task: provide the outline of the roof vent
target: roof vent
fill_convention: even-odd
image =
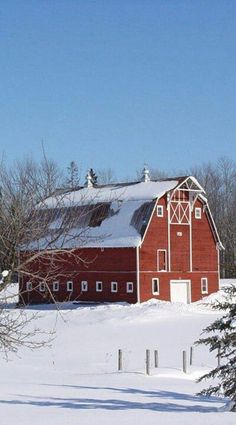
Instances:
[[[150,174],[149,170],[145,164],[143,171],[142,172],[142,181],[145,182],[149,182],[150,180]]]
[[[86,175],[86,179],[85,186],[88,188],[92,188],[93,186],[93,179],[91,173],[91,169],[89,169]]]

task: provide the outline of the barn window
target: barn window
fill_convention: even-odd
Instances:
[[[157,216],[159,217],[163,217],[163,206],[162,205],[158,205],[157,208]]]
[[[86,281],[82,281],[81,284],[81,291],[84,292],[88,291],[88,282]]]
[[[157,278],[153,278],[152,281],[152,293],[155,295],[159,295],[159,279]]]
[[[67,291],[69,292],[73,291],[73,282],[71,281],[67,281]]]
[[[118,286],[117,282],[111,282],[111,292],[117,292],[118,290]]]
[[[45,287],[45,283],[42,282],[41,284],[40,282],[39,289],[40,292],[45,292],[46,286]]]
[[[27,281],[26,286],[27,291],[32,291],[32,282],[28,282]]]
[[[127,282],[126,285],[126,289],[127,293],[132,293],[133,291],[133,282]]]
[[[201,293],[204,294],[208,294],[208,279],[206,278],[201,278]]]
[[[195,208],[195,218],[197,219],[201,219],[201,215],[202,211],[201,208]]]
[[[53,291],[55,292],[59,291],[59,283],[60,282],[56,281],[54,282],[53,283]]]
[[[96,290],[97,292],[101,292],[103,289],[103,285],[101,281],[97,281],[96,284]]]
[[[167,251],[163,249],[161,249],[157,251],[157,270],[160,271],[167,271]]]

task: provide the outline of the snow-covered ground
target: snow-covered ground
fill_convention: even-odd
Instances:
[[[232,279],[228,278],[229,279],[220,279],[220,288],[222,288],[232,285],[236,285],[236,279]]]
[[[216,364],[216,358],[204,347],[194,347],[193,366],[188,366],[188,374],[182,372],[182,351],[186,350],[187,354],[203,328],[218,316],[210,307],[198,302],[189,306],[152,301],[140,305],[115,304],[97,305],[81,305],[65,304],[61,306],[60,315],[53,306],[30,307],[27,314],[34,314],[36,309],[40,314],[38,324],[42,330],[55,330],[55,336],[51,348],[47,347],[36,351],[20,350],[18,357],[11,355],[7,363],[1,358],[0,393],[0,421],[13,425],[64,425],[119,424],[198,425],[236,425],[236,414],[224,411],[225,400],[216,397],[204,398],[195,395],[205,385],[195,383],[196,378]],[[151,349],[151,376],[145,375],[145,349]],[[117,372],[117,352],[120,347],[123,351],[123,372]],[[153,353],[155,349],[159,349],[159,368],[154,368]]]

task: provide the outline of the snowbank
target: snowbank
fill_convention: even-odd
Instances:
[[[33,352],[22,349],[19,353],[20,357],[11,356],[11,361],[7,363],[1,360],[0,401],[0,416],[3,423],[15,424],[26,425],[56,424],[85,425],[123,424],[152,425],[156,422],[160,425],[190,425],[205,425],[206,421],[211,425],[233,425],[235,421],[235,414],[218,410],[224,407],[226,401],[220,398],[210,398],[197,397],[196,394],[204,385],[195,383],[196,379],[216,364],[215,355],[209,353],[206,347],[194,347],[193,366],[189,367],[189,350],[205,326],[219,316],[203,303],[188,305],[151,300],[140,305],[116,304],[62,304],[59,313],[53,305],[32,306],[27,309],[27,314],[33,314],[39,309],[41,318],[34,324],[44,330],[56,330],[56,337],[52,342],[52,346]],[[151,376],[145,376],[145,350],[150,348],[151,358]],[[117,372],[117,348],[123,349],[123,372]],[[187,375],[182,372],[182,350],[187,350],[188,366]],[[156,348],[159,353],[159,367],[155,370],[153,353]]]

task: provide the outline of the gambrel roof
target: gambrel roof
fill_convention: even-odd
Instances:
[[[31,250],[37,247],[43,249],[49,246],[52,250],[63,244],[63,248],[86,247],[135,247],[140,245],[144,234],[153,212],[156,201],[167,193],[171,193],[176,188],[180,187],[184,190],[192,190],[200,194],[205,192],[193,177],[184,176],[160,181],[154,181],[114,184],[102,186],[97,185],[93,187],[80,187],[76,190],[65,191],[58,191],[52,196],[46,199],[38,208],[38,221],[47,223],[46,230],[39,240],[31,245]],[[66,231],[58,238],[54,236],[63,226]],[[55,239],[55,247],[53,244]]]
[[[50,242],[59,227],[64,226],[68,235],[61,237],[56,242],[57,246],[63,243],[64,247],[134,247],[140,245],[142,236],[151,216],[155,203],[156,199],[161,197],[167,192],[176,187],[179,183],[179,179],[170,179],[163,181],[155,181],[114,184],[102,186],[97,185],[90,188],[82,187],[72,191],[61,191],[46,199],[38,208],[38,222],[46,221],[48,231],[40,241],[40,248],[45,248]]]

